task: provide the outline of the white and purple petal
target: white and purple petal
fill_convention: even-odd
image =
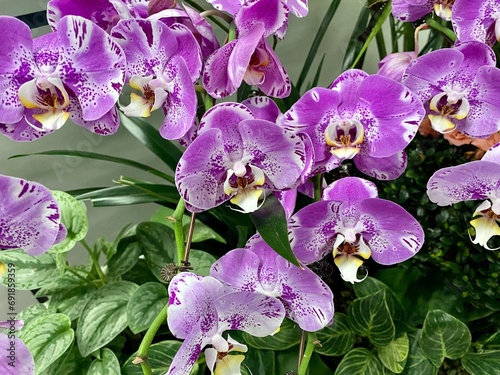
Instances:
[[[325,188],[323,192],[322,199],[328,201],[332,201],[345,202],[350,205],[365,199],[378,197],[378,192],[377,188],[373,182],[357,177],[345,177],[336,181],[335,181]]]
[[[500,196],[500,165],[493,162],[479,160],[452,167],[443,168],[434,173],[429,180],[427,186],[427,194],[430,200],[440,206],[444,206],[467,200],[477,200]],[[496,206],[493,209],[495,213],[500,212]]]
[[[239,10],[234,19],[236,26],[241,33],[246,33],[253,27],[255,23],[262,23],[264,26],[264,37],[265,37],[275,34],[282,39],[288,22],[288,16],[289,10],[286,4],[283,0],[268,0],[264,1],[258,0],[246,0],[244,4]]]
[[[407,22],[413,22],[426,15],[427,14],[432,12],[433,8],[434,0],[393,0],[392,7],[392,13],[394,17],[402,21]]]
[[[9,176],[0,175],[0,249],[8,249],[21,248],[31,255],[38,255],[45,252],[55,243],[59,233],[60,225],[60,213],[58,205],[50,190],[40,184]]]
[[[114,40],[101,29],[91,22],[83,18],[75,16],[67,16],[60,20],[57,26],[60,48],[57,72],[67,87],[73,91],[81,105],[83,118],[88,121],[96,120],[101,117],[113,107],[117,101],[123,85],[126,65],[124,52]]]
[[[33,44],[30,29],[25,23],[13,17],[7,16],[1,16],[0,21],[2,28],[3,37],[0,43],[0,123],[12,124],[21,121],[24,111],[24,107],[21,102],[18,95],[18,91],[22,84],[32,79],[37,70],[34,62],[33,49]]]
[[[365,154],[361,153],[354,157],[354,162],[357,168],[363,173],[379,180],[392,180],[396,179],[403,174],[407,166],[407,157],[405,151],[401,151],[387,157],[379,158],[371,157]]]
[[[255,118],[265,120],[272,122],[276,122],[277,119],[281,112],[279,108],[275,102],[270,98],[266,96],[255,96],[244,100],[241,103],[250,109],[253,114],[254,114]]]
[[[189,28],[181,24],[175,23],[170,28],[176,39],[178,44],[178,48],[176,54],[184,59],[193,83],[197,81],[200,76],[202,68],[202,56],[200,46]]]
[[[471,41],[478,41],[490,45],[494,44],[498,37],[495,33],[495,26],[498,25],[500,16],[500,1],[496,0],[456,0],[453,6],[452,24],[457,37],[458,41],[462,42]]]
[[[0,333],[0,351],[2,355],[0,358],[0,373],[3,375],[35,375],[35,367],[34,360],[30,352],[24,343],[18,338],[11,338],[9,334]],[[13,354],[11,358],[8,357],[12,353]]]

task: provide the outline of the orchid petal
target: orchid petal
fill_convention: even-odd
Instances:
[[[352,283],[352,284],[363,281],[368,276],[368,272],[363,278],[359,279],[357,277],[357,272],[359,268],[363,265],[363,261],[355,256],[347,255],[342,255],[335,257],[334,262],[338,268],[341,273],[341,276],[344,281]]]
[[[194,329],[186,336],[184,341],[172,360],[169,370],[165,375],[190,375],[192,368],[201,352],[203,348],[208,344],[209,340],[199,326],[201,322],[197,322],[196,326],[190,326]]]
[[[0,333],[0,350],[3,354],[2,360],[0,360],[0,373],[3,375],[35,375],[35,367],[33,357],[24,343],[18,338],[11,338],[6,334]],[[13,365],[8,364],[11,362],[7,355],[13,351],[14,351],[13,360],[12,358]],[[14,350],[10,348],[14,347]]]
[[[488,250],[496,250],[500,248],[500,247],[493,249],[488,246],[488,241],[494,236],[500,236],[500,227],[498,223],[498,215],[491,215],[491,203],[485,200],[482,204],[477,207],[474,213],[473,218],[469,223],[474,227],[475,233],[475,237],[472,243],[482,246]]]
[[[196,82],[200,76],[202,68],[202,58],[200,46],[190,30],[186,26],[176,23],[169,27],[177,40],[179,48],[176,52],[176,56],[182,57],[186,64],[187,69],[191,78],[192,83]]]
[[[235,16],[234,20],[237,27],[242,33],[246,33],[257,23],[263,23],[265,32],[264,37],[277,33],[281,39],[284,35],[280,35],[284,32],[283,28],[287,26],[289,9],[282,0],[265,0],[267,1],[250,0],[243,6],[241,8]]]
[[[12,330],[20,330],[24,325],[24,321],[22,320],[18,320],[10,318],[9,319],[8,321],[0,321],[0,328],[2,328]]]
[[[74,16],[67,16],[59,21],[57,31],[60,44],[60,53],[58,65],[58,71],[62,81],[74,92],[81,105],[83,118],[88,121],[96,120],[101,117],[115,105],[123,85],[125,69],[125,55],[119,45],[101,29],[90,21]]]
[[[377,158],[362,154],[357,155],[354,159],[355,166],[363,173],[379,180],[394,180],[403,174],[407,166],[407,157],[405,151],[401,151],[387,157]]]
[[[500,164],[500,143],[497,143],[488,150],[485,154],[481,160],[484,161],[494,162],[495,163]]]
[[[91,121],[84,120],[82,116],[82,112],[80,108],[79,103],[77,99],[73,97],[70,98],[72,104],[71,105],[74,110],[71,110],[71,115],[70,119],[76,124],[94,133],[99,135],[104,136],[115,134],[118,129],[119,125],[119,119],[118,110],[115,105],[107,112],[101,117],[95,120]]]
[[[52,133],[51,131],[42,131],[34,127],[27,120],[25,116],[19,121],[12,124],[0,124],[0,132],[9,138],[17,142],[29,142],[35,140]]]
[[[324,189],[322,197],[323,200],[332,201],[346,202],[350,205],[368,198],[377,198],[378,194],[377,187],[373,182],[356,177],[345,177],[334,182]]]
[[[249,108],[255,117],[255,118],[265,120],[272,122],[276,122],[277,118],[281,113],[279,108],[275,102],[270,98],[266,96],[255,96],[244,100],[240,103]]]
[[[48,250],[54,243],[59,232],[60,214],[57,202],[50,191],[40,184],[13,177],[0,175],[0,249],[21,248],[31,255],[38,255]]]
[[[243,355],[226,355],[216,363],[217,365],[213,374],[216,375],[241,375],[241,365],[246,356]]]

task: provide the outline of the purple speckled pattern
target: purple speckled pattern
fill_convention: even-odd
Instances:
[[[451,94],[467,99],[470,107],[468,115],[463,119],[449,118],[460,132],[476,137],[488,136],[500,130],[500,98],[497,94],[500,89],[500,69],[495,67],[495,56],[491,48],[480,42],[466,42],[455,48],[442,49],[428,53],[411,62],[406,71],[402,82],[415,93],[426,106],[427,113],[430,113],[428,102],[435,96],[442,93]]]
[[[335,181],[323,190],[322,200],[331,201],[347,202],[350,205],[368,198],[378,198],[378,192],[374,183],[370,181],[355,177],[345,177]]]
[[[500,17],[500,0],[456,0],[453,6],[452,25],[457,36],[458,42],[475,41],[485,43],[491,46],[495,43],[496,39],[495,32],[495,24]]]
[[[500,194],[500,165],[494,162],[479,160],[452,167],[443,168],[434,173],[427,183],[427,193],[431,201],[441,206],[451,205],[460,201],[486,199],[491,196],[497,198]]]
[[[328,195],[333,197],[337,200],[316,202],[305,207],[292,216],[289,221],[289,231],[292,248],[298,259],[306,264],[320,260],[328,253],[332,251],[337,235],[342,235],[350,243],[349,237],[356,238],[360,235],[371,250],[373,259],[380,264],[388,265],[401,262],[413,256],[421,248],[424,238],[423,230],[419,223],[407,212],[400,206],[390,201],[368,196],[373,194],[372,188],[367,189],[367,184],[353,179],[343,183],[335,182],[340,190],[332,192],[331,187],[327,188]],[[345,186],[351,181],[352,191]],[[352,190],[359,189],[357,193]]]
[[[408,22],[412,22],[417,20],[427,14],[432,12],[434,3],[437,2],[434,0],[393,0],[392,5],[392,13],[394,17],[402,21]]]
[[[169,302],[167,322],[173,335],[184,340],[183,344],[174,357],[170,368],[167,374],[188,375],[197,358],[205,346],[211,344],[216,347],[227,348],[227,341],[221,337],[225,330],[241,330],[259,337],[267,336],[277,330],[284,318],[285,312],[282,303],[276,298],[246,291],[238,291],[216,279],[210,276],[202,277],[189,272],[183,272],[174,277],[169,286]]]
[[[354,161],[364,173],[379,179],[394,179],[401,174],[406,166],[406,159],[400,154],[413,138],[424,115],[425,111],[420,100],[408,89],[398,82],[379,75],[370,75],[360,70],[353,69],[342,73],[332,84],[330,89],[314,88],[305,93],[278,121],[279,125],[298,133],[306,133],[312,141],[315,157],[314,174],[326,172],[336,168],[343,160],[332,153],[326,142],[325,131],[329,125],[344,121],[357,121],[363,126],[364,134],[359,153],[354,157]]]
[[[481,160],[495,163],[500,164],[500,143],[497,143],[488,150],[482,158]]]
[[[333,302],[333,295],[329,287],[315,274],[307,268],[302,269],[293,265],[280,256],[266,244],[259,235],[255,235],[248,242],[245,249],[236,249],[229,252],[212,265],[211,275],[236,289],[260,293],[278,298],[284,305],[287,317],[298,323],[302,329],[312,332],[323,328],[332,321],[334,309]]]
[[[40,184],[9,176],[0,175],[0,250],[21,248],[31,255],[38,255],[45,252],[61,238],[65,231],[64,226],[60,227],[60,213],[58,205],[50,190]]]
[[[224,182],[227,176],[228,169],[234,169],[235,163],[250,164],[262,170],[266,178],[264,186],[271,190],[281,190],[293,188],[300,183],[300,179],[306,165],[305,146],[301,139],[268,121],[256,119],[246,106],[236,103],[223,103],[215,106],[207,112],[201,120],[198,136],[188,147],[181,158],[176,170],[176,184],[179,192],[189,206],[190,210],[205,210],[216,206],[232,198],[224,192]],[[200,148],[206,152],[199,152]]]
[[[257,119],[261,119],[273,122],[276,122],[277,118],[282,114],[276,103],[270,98],[266,96],[255,96],[245,99],[240,103],[244,105],[250,109],[253,114]]]

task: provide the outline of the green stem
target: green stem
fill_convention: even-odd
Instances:
[[[231,41],[236,39],[236,26],[234,22],[233,21],[230,25],[228,36],[228,42],[232,42]]]
[[[311,332],[308,332],[308,336],[307,343],[301,362],[300,366],[298,370],[298,375],[305,375],[307,371],[308,366],[316,344],[317,338],[316,334]]]
[[[414,42],[415,42],[414,34],[415,30],[414,26],[410,23],[404,23],[403,26],[403,51],[413,51],[415,48]]]
[[[218,26],[225,32],[227,33],[228,32],[228,28],[221,22],[215,17],[211,16],[208,16],[208,18]],[[195,1],[191,0],[183,0],[201,13],[205,11],[206,10]]]
[[[390,23],[391,43],[392,53],[397,53],[398,51],[398,39],[397,35],[396,26],[394,18],[391,13],[391,15],[389,17]]]
[[[168,304],[164,306],[164,307],[156,317],[147,331],[141,343],[137,352],[136,357],[133,361],[134,364],[140,364],[144,375],[152,375],[151,368],[148,359],[149,349],[156,334],[160,327],[165,321],[167,318],[167,312]]]
[[[89,254],[92,260],[92,264],[99,278],[103,285],[106,284],[106,278],[100,266],[99,261],[99,252],[94,252],[86,242],[83,238],[80,242],[87,251]]]
[[[426,23],[432,28],[436,30],[445,36],[453,42],[455,42],[456,38],[456,36],[454,32],[445,26],[441,24],[429,16],[425,18]]]
[[[207,111],[215,105],[215,99],[211,97],[207,92],[204,96],[204,103],[205,111]]]
[[[314,191],[314,201],[316,201],[316,202],[321,200],[322,190],[322,188],[323,174],[319,174],[313,177]]]
[[[182,260],[184,259],[185,253],[184,234],[182,221],[185,208],[185,204],[184,200],[180,197],[176,208],[172,215],[173,226],[175,237],[176,246],[177,252],[177,259],[178,265],[182,265]]]

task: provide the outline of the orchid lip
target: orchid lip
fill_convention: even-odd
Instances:
[[[491,203],[488,201],[484,201],[477,208],[470,223],[473,227],[475,232],[475,237],[473,240],[469,233],[472,243],[480,245],[489,250],[498,250],[500,247],[494,248],[490,248],[488,245],[488,241],[494,236],[500,236],[500,225],[499,227],[500,216],[493,212]]]
[[[165,83],[162,79],[156,78],[152,75],[146,77],[134,76],[130,78],[129,85],[133,88],[141,92],[142,96],[132,92],[130,95],[131,100],[129,105],[121,107],[121,108],[125,115],[135,117],[149,117],[152,112],[160,108],[165,102],[170,91],[167,83]]]
[[[433,129],[444,134],[453,131],[456,126],[450,119],[454,118],[458,120],[464,119],[469,114],[470,108],[468,100],[461,94],[455,92],[449,93],[442,92],[432,98],[429,104],[429,108],[433,113],[428,116]]]
[[[454,1],[455,0],[442,0],[440,1],[435,3],[434,6],[434,10],[437,16],[438,16],[444,20],[449,21],[451,21],[452,17],[452,8]]]
[[[245,165],[240,161],[239,161],[234,164],[233,169],[229,169],[224,185],[224,190],[225,194],[232,196],[230,202],[240,207],[244,213],[252,212],[258,209],[263,202],[259,204],[259,200],[263,194],[263,189],[259,188],[265,181],[265,176],[262,170],[259,168],[249,164]]]
[[[265,79],[265,74],[264,69],[269,65],[270,61],[270,57],[266,50],[262,48],[257,48],[252,55],[248,66],[243,78],[246,83],[250,85],[259,85],[263,83]]]
[[[334,261],[341,273],[341,276],[344,280],[353,284],[356,282],[361,282],[367,277],[368,273],[361,279],[357,279],[357,271],[362,266],[363,262],[371,256],[371,251],[364,241],[363,237],[361,235],[357,235],[354,243],[345,240],[343,235],[339,234],[335,240],[333,252]]]
[[[351,119],[352,120],[343,120],[330,123],[325,130],[324,134],[327,145],[330,146],[330,152],[334,155],[341,159],[351,159],[359,153],[361,144],[364,138],[364,127],[359,121]]]

